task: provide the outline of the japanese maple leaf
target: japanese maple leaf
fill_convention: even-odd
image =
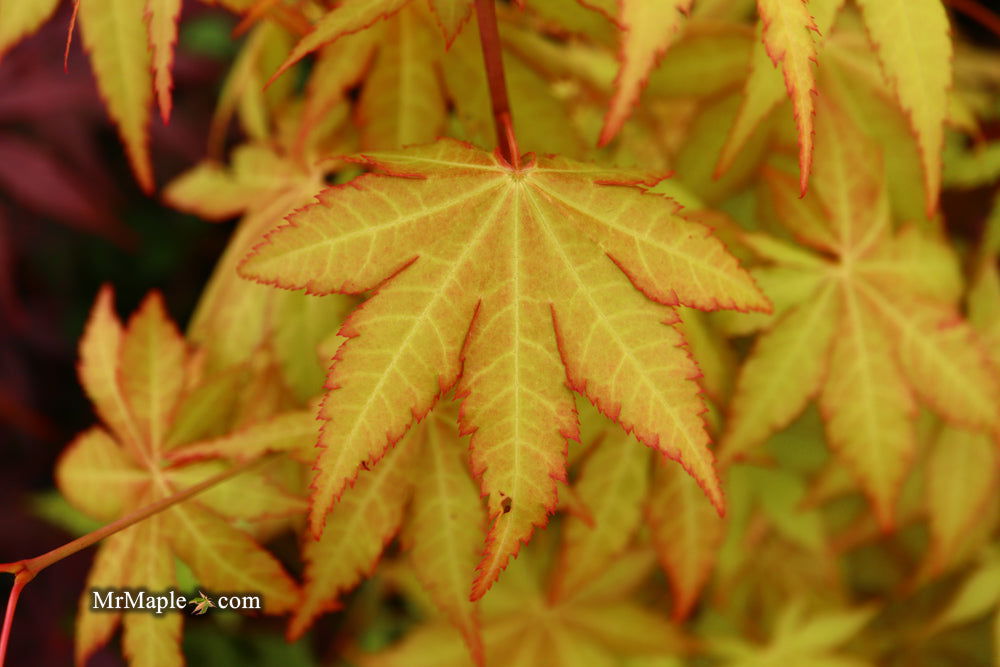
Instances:
[[[690,10],[694,0],[669,0],[665,2],[650,2],[643,0],[579,0],[581,4],[601,12],[614,21],[620,27],[619,68],[615,81],[614,90],[599,138],[598,144],[604,146],[619,132],[636,104],[652,70],[681,33],[686,15]]]
[[[786,175],[772,171],[765,176],[779,220],[812,251],[763,235],[747,235],[752,248],[775,265],[762,270],[783,276],[788,287],[780,316],[756,343],[741,372],[722,444],[727,455],[745,452],[788,424],[817,392],[829,443],[859,477],[884,527],[892,525],[894,501],[915,449],[914,421],[917,397],[954,424],[990,431],[997,422],[998,384],[977,336],[956,308],[961,286],[956,264],[945,245],[928,233],[911,227],[894,234],[879,153],[837,108],[824,106],[818,120],[814,194],[800,201]]]
[[[565,516],[558,566],[553,570],[551,600],[571,598],[627,551],[645,518],[655,551],[671,585],[675,619],[682,619],[691,611],[714,566],[717,550],[723,538],[725,524],[704,499],[695,481],[673,462],[660,458],[652,463],[649,450],[628,446],[626,435],[615,428],[598,429],[596,439],[585,455],[574,488],[578,501],[588,510],[585,516]],[[583,419],[596,416],[598,421],[607,421],[599,416],[584,414]]]
[[[778,667],[784,665],[812,665],[830,667],[863,667],[874,664],[868,660],[846,654],[839,648],[854,638],[872,618],[874,610],[862,608],[850,610],[836,610],[807,614],[801,602],[793,602],[784,609],[776,620],[770,641],[763,645],[754,644],[741,639],[712,639],[709,643],[709,652],[725,660],[724,667]]]
[[[364,157],[361,162],[380,171],[319,194],[317,203],[297,213],[267,237],[240,267],[246,277],[315,294],[376,292],[347,319],[340,333],[346,338],[328,377],[329,392],[319,414],[324,424],[313,487],[310,526],[319,535],[327,513],[362,466],[371,466],[453,385],[462,401],[461,428],[472,435],[471,456],[493,523],[472,595],[479,598],[556,504],[556,482],[565,478],[565,439],[578,437],[572,389],[581,393],[643,443],[682,463],[721,511],[723,502],[703,422],[696,367],[684,348],[671,305],[766,310],[770,305],[709,229],[678,217],[672,200],[629,186],[604,185],[624,173],[553,157],[526,157],[523,167],[512,169],[496,156],[449,139],[431,145]]]
[[[552,601],[546,591],[547,553],[536,549],[514,568],[481,603],[483,634],[487,665],[537,665],[574,667],[584,665],[616,665],[628,657],[651,659],[677,655],[686,649],[686,640],[661,613],[637,602],[635,594],[648,580],[654,562],[649,551],[631,550],[623,554],[566,598]],[[471,664],[459,633],[444,623],[432,619],[406,635],[400,642],[377,654],[359,657],[359,663],[368,667],[412,667],[422,665],[438,667],[465,667]]]
[[[233,401],[244,378],[232,372],[198,380],[190,351],[164,311],[160,298],[153,292],[123,329],[114,312],[111,291],[106,288],[100,293],[81,341],[80,378],[105,426],[96,426],[79,435],[60,458],[56,472],[57,485],[72,505],[97,520],[108,521],[195,485],[226,468],[218,462],[196,462],[181,466],[168,465],[167,453],[183,450],[189,441],[211,434],[216,423],[233,410]],[[302,501],[278,489],[262,473],[248,471],[207,490],[196,498],[173,506],[107,538],[99,547],[81,603],[77,629],[77,658],[81,664],[112,636],[120,621],[124,626],[123,651],[132,661],[180,664],[181,616],[91,611],[92,589],[145,589],[155,593],[176,586],[175,555],[189,565],[199,580],[219,591],[259,591],[264,599],[264,612],[275,614],[290,610],[297,600],[296,586],[277,560],[257,544],[249,534],[233,526],[229,520],[287,516],[304,510]]]
[[[75,0],[74,22],[78,13],[84,42],[99,88],[124,144],[135,176],[141,187],[148,192],[154,187],[148,132],[149,118],[155,92],[164,122],[169,120],[172,107],[172,70],[181,0],[149,0],[138,2],[121,2],[117,0]]]
[[[447,102],[440,69],[440,61],[471,15],[471,0],[349,0],[338,4],[319,19],[310,31],[295,46],[285,61],[271,77],[272,81],[310,53],[319,50],[316,74],[323,73],[310,84],[312,100],[307,106],[305,127],[321,121],[323,101],[341,98],[349,88],[363,78],[364,82],[358,105],[362,147],[369,149],[385,149],[431,141],[443,133],[447,119]],[[452,97],[462,97],[462,90]]]
[[[409,432],[374,469],[361,471],[355,485],[345,490],[319,539],[306,532],[302,547],[307,586],[291,620],[287,636],[292,640],[300,638],[321,613],[340,608],[340,599],[372,572],[397,533],[410,556],[414,571],[435,606],[460,630],[476,663],[482,663],[482,646],[474,604],[469,599],[468,592],[485,527],[483,504],[466,462],[468,446],[456,428],[452,404],[439,404],[427,418]],[[217,457],[240,460],[283,451],[306,461],[312,454],[318,428],[314,409],[286,413],[232,434],[187,446],[173,455],[176,461]]]
[[[892,92],[906,116],[918,146],[925,187],[925,211],[931,217],[936,209],[941,185],[941,160],[952,75],[953,48],[949,34],[948,17],[941,0],[859,0],[865,32],[877,54],[884,78],[880,83]],[[799,140],[800,187],[805,193],[812,162],[816,79],[813,69],[818,57],[816,41],[828,34],[845,0],[757,0],[761,39],[753,55],[750,75],[745,84],[743,103],[719,160],[718,172],[726,171],[748,139],[787,94],[792,103]],[[772,66],[781,65],[782,77]]]
[[[829,29],[841,4],[839,0],[821,0],[808,4],[800,0],[759,0],[757,6],[760,17],[759,38],[752,56],[750,73],[745,85],[743,102],[720,158],[717,172],[726,171],[755,129],[787,95],[792,101],[799,139],[800,190],[805,193],[811,168],[813,149],[813,126],[815,83],[814,66],[817,59],[815,40]],[[776,69],[780,63],[781,72]]]

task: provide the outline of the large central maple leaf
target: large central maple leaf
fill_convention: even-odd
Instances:
[[[240,267],[244,276],[316,294],[376,292],[347,319],[340,333],[347,339],[336,355],[320,415],[323,426],[310,517],[312,530],[319,535],[328,512],[361,467],[372,465],[452,386],[462,401],[460,425],[471,438],[472,468],[487,498],[493,523],[472,597],[483,595],[510,558],[557,505],[557,481],[565,479],[566,439],[578,437],[573,388],[643,443],[682,463],[721,512],[724,502],[703,422],[696,368],[675,325],[680,319],[670,306],[767,310],[770,304],[709,229],[679,217],[675,202],[621,182],[631,174],[553,157],[527,157],[522,168],[512,168],[495,155],[449,139],[431,145],[365,157],[361,161],[377,171],[319,194],[317,203],[298,212],[269,236]]]

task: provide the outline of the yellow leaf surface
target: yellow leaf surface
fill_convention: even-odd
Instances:
[[[366,29],[381,20],[389,18],[412,0],[345,0],[329,11],[313,26],[312,30],[301,39],[271,78],[271,82],[308,54],[325,45],[331,44],[341,37]]]
[[[57,483],[72,504],[87,514],[103,521],[109,521],[121,515],[124,509],[136,500],[148,481],[148,475],[128,458],[114,438],[101,428],[94,427],[79,435],[62,454],[56,468]]]
[[[99,545],[91,569],[88,574],[84,591],[79,600],[76,625],[74,654],[77,664],[85,665],[92,654],[106,644],[111,638],[121,622],[122,612],[114,610],[105,610],[97,614],[92,610],[93,598],[91,591],[119,587],[123,586],[127,580],[129,569],[132,563],[132,551],[136,530],[130,528],[110,536]]]
[[[430,8],[445,38],[446,44],[450,46],[471,16],[473,4],[470,0],[429,0]]]
[[[80,435],[58,460],[55,477],[62,493],[73,507],[98,520],[109,521],[171,496],[229,468],[220,461],[189,463],[205,456],[185,453],[186,443],[175,443],[168,460],[162,446],[166,434],[174,432],[174,418],[184,419],[182,433],[205,434],[232,427],[230,409],[183,407],[198,398],[209,400],[216,390],[214,377],[203,377],[155,293],[147,298],[124,330],[115,315],[111,292],[106,287],[99,293],[81,343],[80,376],[109,428],[94,427]],[[187,563],[205,586],[228,592],[260,591],[264,598],[265,613],[280,613],[291,608],[298,596],[296,586],[277,560],[229,520],[255,521],[272,516],[304,513],[305,501],[277,488],[258,470],[226,481],[202,493],[199,498],[183,502],[110,536],[100,549],[89,579],[93,587],[143,589],[157,593],[174,587],[175,556]],[[180,649],[180,615],[126,614],[122,648],[132,664],[182,664]],[[88,611],[91,599],[88,591],[81,603],[78,630],[77,656],[82,660],[108,641],[117,626],[118,614]],[[213,504],[221,514],[210,511],[204,503]]]
[[[129,321],[123,338],[120,366],[124,371],[119,374],[123,393],[141,438],[141,449],[154,461],[162,454],[165,436],[184,388],[185,342],[166,314],[162,298],[158,292],[151,292]]]
[[[310,523],[318,534],[328,512],[362,464],[372,465],[456,380],[463,399],[462,429],[472,434],[472,466],[488,496],[492,527],[474,596],[481,597],[519,546],[555,507],[556,481],[565,477],[565,437],[575,437],[577,428],[573,400],[566,381],[644,443],[683,463],[719,508],[722,499],[707,447],[694,366],[672,326],[677,316],[661,304],[766,310],[769,306],[723,246],[700,225],[678,218],[672,201],[628,186],[601,184],[611,177],[606,170],[558,158],[540,158],[516,172],[489,154],[450,140],[429,146],[366,158],[371,166],[392,175],[372,174],[320,194],[319,203],[301,211],[272,233],[242,265],[241,273],[262,281],[316,293],[357,293],[380,285],[377,294],[349,317],[341,332],[346,337],[326,384],[331,388],[319,415],[325,420]]]
[[[358,109],[362,130],[362,146],[367,149],[383,150],[432,141],[442,133],[446,115],[439,74],[436,70],[436,62],[443,50],[438,38],[425,23],[427,19],[411,7],[407,7],[386,21],[381,32],[380,47],[367,76]]]
[[[130,665],[136,667],[180,667],[186,663],[180,649],[183,618],[182,613],[130,613],[123,616],[122,650]],[[163,516],[153,516],[137,524],[130,530],[134,530],[128,575],[118,586],[131,589],[144,589],[151,592],[167,591],[176,587],[175,566],[174,558],[168,546],[166,532],[168,528]],[[143,504],[152,500],[150,496]]]
[[[438,410],[428,420],[425,440],[415,463],[413,498],[402,536],[403,544],[409,548],[412,566],[416,575],[436,605],[462,634],[475,661],[482,662],[483,649],[476,606],[469,599],[469,583],[479,555],[486,517],[479,498],[479,491],[465,462],[467,452],[463,442],[456,437],[455,425],[442,418]]]
[[[148,193],[154,189],[153,174],[149,151],[148,126],[153,94],[153,82],[147,32],[144,19],[145,4],[132,0],[85,0],[79,3],[79,19],[84,45],[89,54],[100,92],[106,102],[109,113],[117,126],[138,183]]]
[[[123,328],[114,310],[112,289],[105,285],[100,291],[91,312],[80,342],[78,371],[83,388],[98,414],[124,446],[137,456],[141,450],[142,436],[125,398],[118,374],[122,343]]]
[[[545,591],[540,568],[545,559],[524,557],[482,602],[483,638],[487,665],[500,665],[577,667],[581,665],[621,665],[626,658],[674,655],[681,649],[683,641],[674,627],[660,614],[628,598],[649,574],[652,561],[648,553],[627,552],[610,564],[571,598],[563,601],[553,601]],[[378,654],[364,656],[360,662],[369,667],[412,667],[422,665],[438,667],[464,667],[473,664],[464,648],[460,633],[442,622],[432,620],[408,634],[399,642]]]
[[[937,207],[941,178],[941,156],[943,148],[944,124],[948,114],[947,93],[952,83],[952,48],[948,18],[941,0],[859,0],[867,30],[878,51],[880,62],[887,78],[891,81],[903,110],[908,114],[919,145],[926,189],[926,207],[928,216],[932,216]]]
[[[293,609],[298,602],[298,593],[294,582],[274,557],[262,548],[246,533],[234,527],[217,515],[197,502],[187,501],[174,506],[164,512],[163,519],[168,542],[176,554],[191,567],[205,586],[214,590],[239,592],[246,591],[259,592],[263,599],[263,611],[268,614],[280,614]]]
[[[685,619],[693,608],[714,567],[717,552],[723,540],[725,527],[723,520],[702,501],[700,490],[691,478],[675,462],[657,460],[646,510],[646,517],[655,551],[669,580],[673,594],[673,616],[676,621]]]
[[[840,329],[837,333],[830,356],[828,374],[820,396],[820,406],[827,423],[828,438],[832,447],[850,464],[871,496],[879,520],[884,527],[892,526],[895,500],[914,453],[915,435],[912,420],[917,410],[912,394],[893,355],[890,340],[881,329],[865,319],[857,295],[845,294]]]
[[[288,631],[289,638],[299,638],[322,612],[338,608],[340,596],[348,591],[373,570],[384,548],[399,530],[405,508],[414,487],[407,471],[419,453],[409,446],[414,442],[405,441],[398,444],[375,469],[362,473],[353,487],[344,493],[340,502],[330,516],[327,528],[318,539],[307,534],[303,548],[305,564],[305,594],[295,609]]]
[[[933,552],[936,568],[946,568],[957,549],[961,539],[975,520],[980,516],[991,496],[995,493],[999,477],[996,448],[988,434],[944,426],[936,438],[926,469],[926,504],[932,536],[935,542]]]
[[[287,451],[301,457],[312,455],[314,446],[319,435],[320,425],[313,410],[301,410],[283,413],[220,437],[193,443],[170,453],[171,460],[180,462],[205,458],[227,458],[237,461],[250,460],[268,453]]]
[[[642,0],[622,0],[618,5],[617,21],[622,31],[618,56],[620,67],[615,82],[615,88],[599,139],[599,145],[605,145],[618,133],[636,103],[653,67],[677,38],[683,25],[684,15],[690,11],[693,0],[669,0],[665,2],[650,2]]]
[[[827,358],[839,314],[835,288],[827,285],[790,310],[767,331],[758,337],[750,357],[741,369],[722,442],[720,456],[728,460],[749,452],[764,442],[771,434],[788,426],[817,393],[827,368]]]
[[[723,664],[727,667],[777,667],[791,664],[821,667],[866,667],[874,664],[860,658],[854,658],[842,652],[839,647],[854,637],[869,621],[873,614],[871,609],[840,609],[816,612],[807,615],[801,603],[794,601],[785,607],[775,624],[770,641],[762,646],[754,645],[742,639],[720,639],[709,648],[720,657],[728,658]]]
[[[0,3],[0,59],[11,48],[23,39],[31,35],[37,30],[50,18],[57,8],[60,0],[35,0],[31,2],[26,2],[15,0],[6,0]]]
[[[590,523],[576,516],[567,517],[564,525],[559,565],[553,580],[553,599],[569,598],[604,570],[611,561],[625,550],[641,523],[643,502],[650,484],[650,471],[649,452],[632,446],[627,436],[619,431],[607,430],[588,454],[583,464],[575,489],[580,499],[590,510]],[[703,495],[699,493],[699,501],[704,502]]]
[[[152,54],[153,82],[160,111],[164,123],[169,121],[172,108],[172,92],[173,86],[172,69],[174,58],[174,47],[177,40],[177,23],[179,19],[182,4],[181,0],[147,0],[145,15],[148,27],[149,41]]]
[[[724,437],[724,456],[728,459],[746,454],[798,415],[817,388],[830,444],[860,479],[884,528],[893,525],[895,500],[914,453],[916,397],[955,425],[990,431],[998,422],[996,404],[1000,389],[980,338],[956,312],[961,283],[954,258],[933,233],[909,226],[895,233],[878,152],[842,111],[826,103],[818,117],[814,184],[806,199],[795,199],[787,177],[766,175],[773,207],[780,223],[819,253],[759,234],[746,235],[747,245],[799,288],[762,281],[765,291],[771,286],[777,306],[787,314],[774,320],[757,342],[740,375]]]

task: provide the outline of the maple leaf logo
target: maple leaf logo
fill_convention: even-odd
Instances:
[[[188,604],[194,604],[197,606],[191,611],[192,615],[202,615],[206,613],[207,609],[216,606],[212,601],[210,597],[206,595],[203,591],[199,590],[199,597],[193,598]]]
[[[555,509],[557,482],[565,479],[566,440],[579,438],[573,391],[579,392],[641,442],[685,466],[720,511],[724,504],[703,421],[698,369],[688,353],[674,306],[768,311],[771,305],[709,229],[679,216],[676,202],[633,186],[656,179],[556,157],[527,156],[523,168],[512,169],[495,155],[451,139],[394,153],[367,155],[359,161],[378,171],[319,194],[317,203],[296,213],[240,265],[243,276],[312,294],[377,292],[348,318],[340,332],[345,339],[328,378],[329,393],[319,413],[324,422],[310,517],[313,534],[321,534],[327,514],[362,468],[373,466],[442,395],[454,388],[462,404],[459,420],[463,433],[472,433],[472,469],[489,501],[492,528],[472,596],[480,598],[519,548]]]

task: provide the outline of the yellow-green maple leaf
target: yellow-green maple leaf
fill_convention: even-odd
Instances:
[[[362,465],[373,464],[453,385],[462,401],[461,425],[472,437],[472,467],[486,494],[493,523],[473,595],[482,596],[511,557],[556,506],[556,481],[565,478],[565,439],[576,437],[577,425],[571,388],[577,390],[644,443],[683,463],[719,509],[723,502],[702,420],[696,367],[684,349],[670,305],[766,310],[770,305],[708,229],[678,217],[673,201],[629,186],[608,184],[622,173],[559,158],[526,158],[525,166],[514,170],[494,155],[454,141],[443,141],[397,153],[366,156],[365,163],[381,171],[319,194],[319,200],[270,234],[240,268],[244,275],[287,288],[304,288],[311,293],[358,293],[377,288],[377,293],[348,319],[340,333],[347,338],[328,377],[329,392],[319,415],[325,420],[309,521],[315,534],[321,532],[326,515]]]
[[[996,403],[1000,388],[974,332],[956,311],[960,283],[954,258],[940,241],[911,227],[894,234],[878,152],[838,109],[826,105],[818,116],[814,193],[800,201],[786,175],[773,172],[766,178],[779,219],[807,248],[756,233],[746,239],[756,252],[771,263],[804,273],[808,287],[758,340],[740,374],[723,441],[726,456],[747,451],[790,422],[817,393],[831,445],[859,476],[884,527],[892,524],[895,498],[915,450],[914,420],[917,396],[955,424],[989,430],[997,421]]]
[[[24,38],[32,34],[53,15],[59,3],[58,0],[37,0],[30,2],[20,2],[16,0],[7,0],[0,3],[0,59],[11,48]]]
[[[679,35],[685,16],[690,10],[693,0],[670,0],[663,2],[649,2],[645,0],[622,0],[619,4],[615,19],[621,30],[619,54],[620,67],[615,83],[615,88],[599,139],[599,145],[605,145],[618,133],[636,103],[652,69]]]
[[[570,515],[565,518],[559,561],[552,574],[551,599],[557,601],[571,598],[627,551],[645,518],[655,551],[671,585],[675,619],[684,618],[690,612],[711,572],[723,534],[724,523],[705,499],[696,482],[675,463],[658,458],[651,464],[650,451],[631,447],[627,435],[616,429],[602,428],[581,466],[579,478],[573,488],[577,501],[588,510],[585,516]],[[583,424],[607,422],[589,409],[582,417]]]
[[[94,426],[71,442],[57,464],[56,482],[73,507],[98,520],[111,521],[133,509],[164,499],[220,472],[220,467],[206,462],[173,467],[165,454],[177,439],[172,436],[174,413],[184,414],[185,397],[197,394],[188,347],[167,317],[158,295],[149,296],[124,329],[114,314],[111,291],[104,288],[97,299],[81,343],[80,379],[107,428]],[[76,653],[80,664],[109,639],[120,621],[124,625],[123,652],[135,664],[182,664],[180,649],[181,616],[171,614],[164,620],[151,615],[91,611],[92,588],[122,588],[164,591],[176,585],[174,554],[190,566],[204,585],[223,591],[260,591],[266,613],[283,613],[297,602],[296,586],[277,561],[247,533],[231,525],[230,520],[293,515],[306,509],[303,501],[280,490],[259,472],[246,472],[109,537],[99,548],[79,609]],[[228,410],[214,402],[215,410],[201,411],[203,421],[226,421]]]
[[[485,530],[485,513],[466,461],[467,445],[458,435],[453,412],[442,405],[406,435],[375,469],[361,472],[356,484],[345,492],[328,520],[329,525],[318,540],[307,534],[303,547],[307,588],[287,630],[290,638],[300,637],[323,611],[339,609],[340,599],[375,568],[389,542],[399,533],[416,575],[439,610],[461,631],[473,657],[480,662],[482,650],[476,613],[467,593]],[[319,427],[314,410],[289,412],[225,436],[192,444],[170,455],[173,462],[219,458],[242,461],[274,452],[287,452],[299,460],[310,461]]]
[[[945,425],[936,438],[926,468],[926,504],[931,534],[934,541],[931,555],[935,569],[942,569],[951,564],[963,538],[993,498],[1000,480],[996,445],[987,433],[981,433]]]
[[[761,17],[760,34],[752,55],[751,70],[744,87],[744,95],[739,114],[730,131],[716,168],[717,174],[727,171],[750,136],[786,95],[791,98],[799,134],[800,187],[804,193],[811,167],[812,155],[815,78],[812,68],[817,59],[815,37],[825,36],[832,26],[836,14],[844,0],[812,0],[807,4],[799,0],[763,0],[757,4]],[[780,63],[782,72],[775,69]]]
[[[872,609],[834,610],[807,615],[802,605],[794,602],[785,608],[776,621],[770,641],[764,645],[754,645],[742,639],[715,639],[710,642],[709,651],[726,660],[723,664],[727,667],[779,667],[785,665],[810,665],[818,667],[864,667],[874,664],[866,660],[841,653],[838,648],[857,634],[871,618],[873,614]]]
[[[155,187],[149,150],[148,127],[153,95],[153,81],[148,35],[144,18],[144,4],[133,0],[77,0],[83,41],[90,58],[100,91],[107,105],[109,114],[116,123],[137,180],[143,189],[149,192]]]
[[[567,598],[556,600],[550,598],[546,589],[545,553],[527,553],[481,604],[486,665],[503,665],[567,667],[621,664],[624,657],[664,657],[677,654],[684,649],[685,641],[661,613],[637,602],[632,594],[646,582],[654,563],[649,551],[629,551],[621,555]],[[459,634],[445,623],[434,619],[415,629],[396,644],[377,654],[361,657],[360,663],[369,667],[465,667],[472,664]]]
[[[148,26],[149,42],[152,54],[152,63],[157,101],[163,121],[168,122],[171,114],[173,81],[172,72],[174,57],[174,47],[177,40],[178,21],[181,9],[181,0],[147,0],[145,15]]]
[[[952,48],[948,18],[941,0],[859,0],[866,27],[877,50],[884,73],[893,86],[901,106],[908,115],[919,146],[926,189],[925,204],[929,217],[936,208],[940,190],[944,124],[948,114],[947,93],[952,83]]]

